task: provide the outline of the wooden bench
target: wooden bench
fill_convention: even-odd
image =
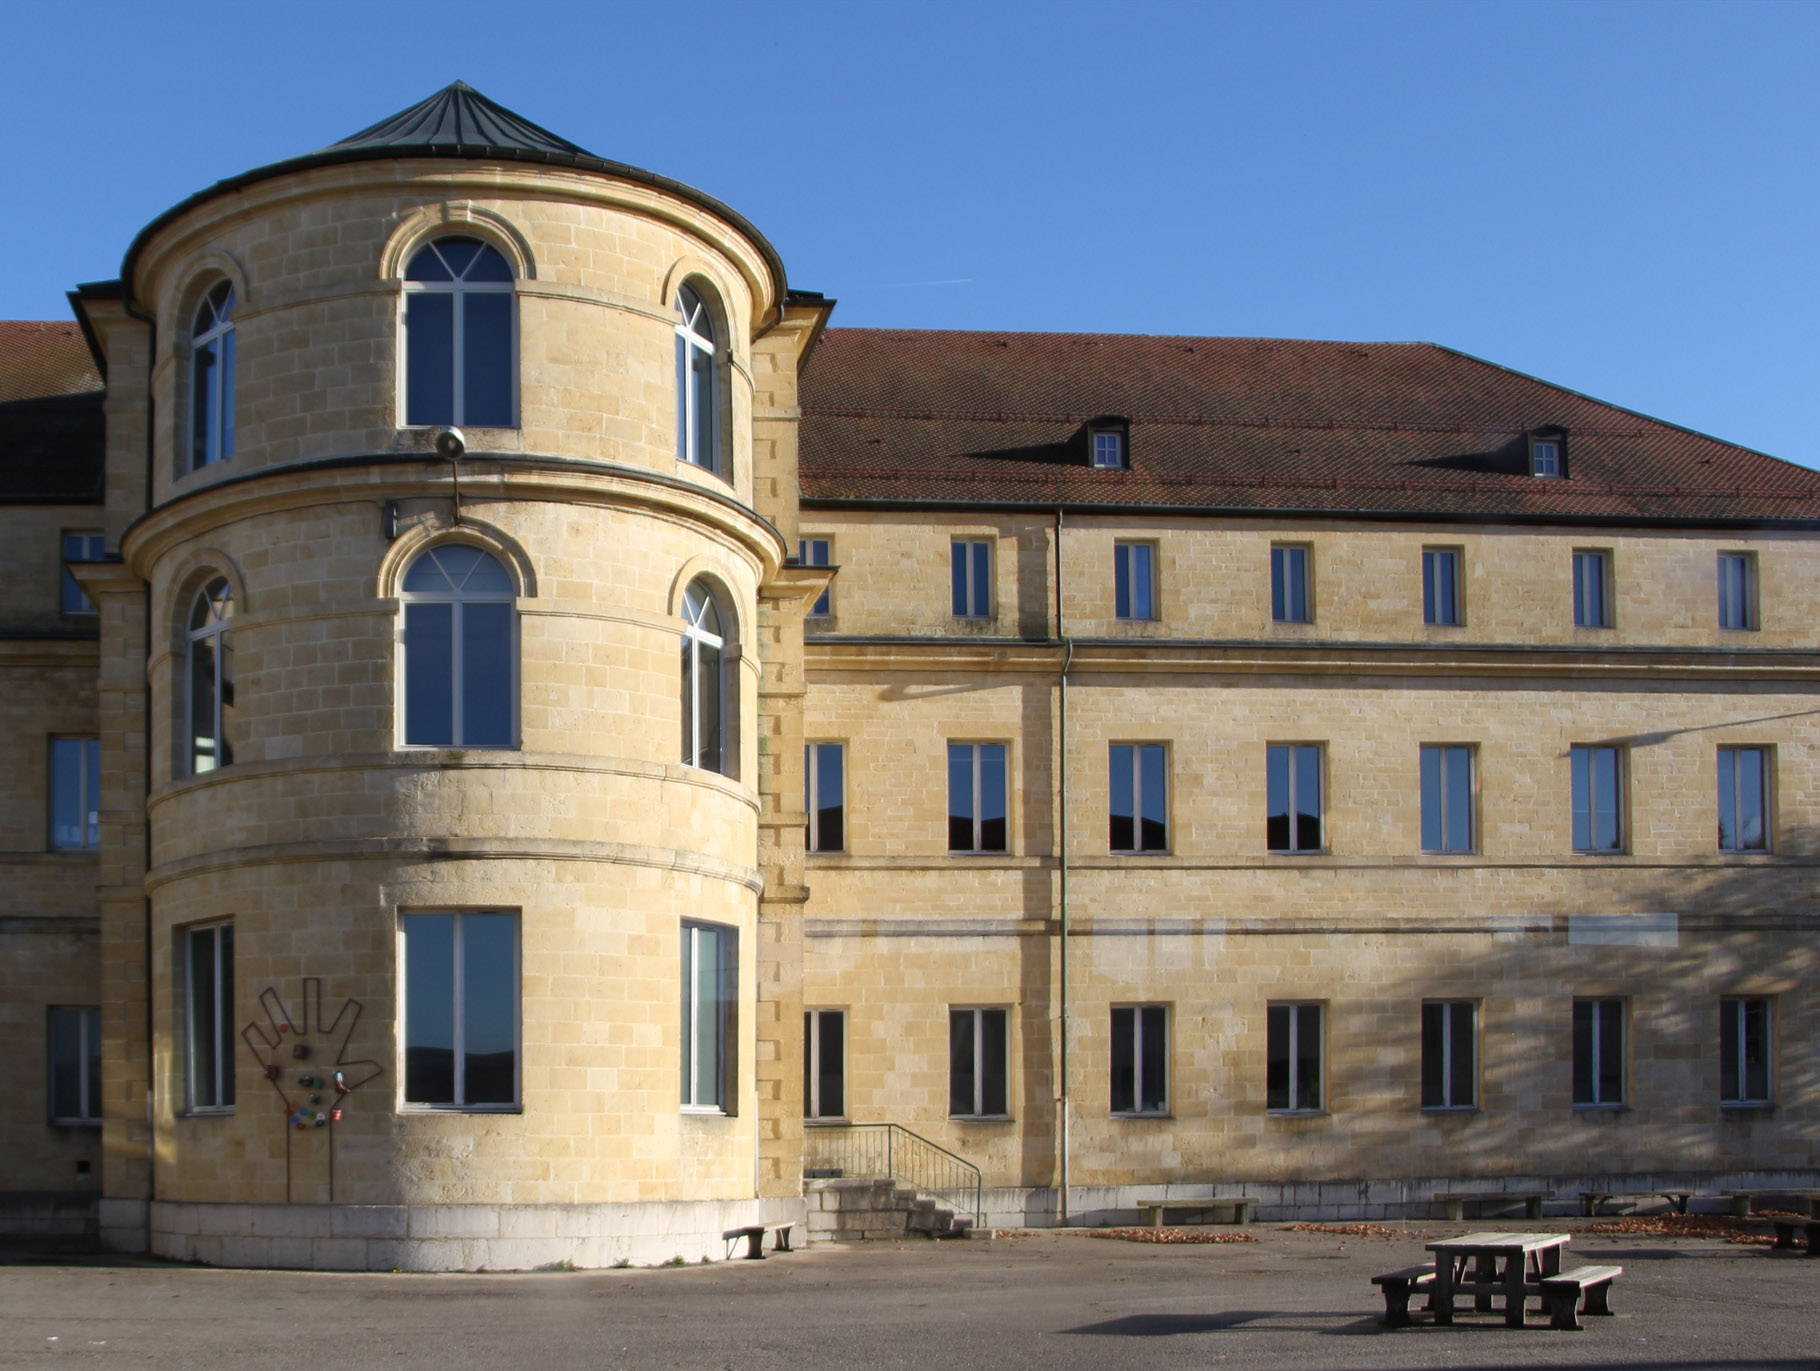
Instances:
[[[1430,1290],[1432,1308],[1432,1287],[1438,1274],[1433,1263],[1405,1268],[1399,1271],[1373,1276],[1370,1281],[1381,1288],[1385,1301],[1385,1314],[1382,1321],[1385,1327],[1407,1327],[1412,1321],[1408,1308],[1410,1297],[1419,1290]]]
[[[1610,1316],[1609,1292],[1612,1281],[1622,1273],[1622,1267],[1613,1265],[1594,1265],[1580,1267],[1542,1278],[1540,1283],[1543,1303],[1550,1316],[1551,1329],[1576,1330],[1583,1328],[1575,1313],[1584,1295],[1583,1313],[1592,1316]]]
[[[747,1243],[746,1259],[764,1259],[763,1240],[766,1233],[776,1234],[773,1248],[775,1252],[786,1253],[791,1251],[790,1234],[794,1224],[788,1220],[740,1227],[725,1231],[722,1238],[730,1243],[744,1238]]]
[[[1753,1201],[1757,1196],[1783,1198],[1790,1198],[1807,1201],[1811,1217],[1820,1218],[1820,1190],[1810,1189],[1781,1189],[1768,1188],[1755,1190],[1725,1190],[1720,1193],[1730,1199],[1732,1216],[1741,1218],[1748,1217],[1752,1211]]]
[[[1555,1191],[1536,1191],[1532,1192],[1454,1192],[1433,1194],[1433,1200],[1444,1205],[1448,1221],[1464,1221],[1464,1206],[1471,1203],[1505,1205],[1523,1202],[1526,1218],[1540,1219],[1542,1201],[1554,1198]]]
[[[1792,1250],[1801,1246],[1801,1234],[1805,1233],[1805,1245],[1809,1256],[1820,1256],[1820,1219],[1772,1216],[1764,1220],[1773,1226],[1777,1237],[1772,1250]]]
[[[1258,1200],[1249,1197],[1151,1201],[1139,1201],[1135,1207],[1147,1217],[1149,1227],[1163,1228],[1167,1212],[1174,1211],[1181,1213],[1204,1213],[1208,1211],[1230,1211],[1232,1216],[1229,1222],[1235,1225],[1247,1225],[1251,1223]]]
[[[1662,1198],[1668,1201],[1676,1214],[1684,1215],[1688,1213],[1689,1202],[1695,1192],[1678,1190],[1637,1190],[1633,1191],[1602,1191],[1580,1192],[1582,1216],[1595,1216],[1600,1204],[1617,1199]]]

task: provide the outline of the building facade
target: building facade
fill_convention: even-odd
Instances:
[[[679,183],[597,158],[459,85],[328,149],[219,183],[161,216],[130,245],[120,278],[71,292],[78,325],[12,324],[0,338],[0,439],[8,502],[12,906],[0,920],[13,1099],[38,1102],[4,1124],[17,1228],[92,1219],[108,1245],[221,1263],[438,1269],[719,1257],[727,1230],[804,1215],[804,1186],[864,1125],[895,1124],[979,1167],[992,1222],[1108,1222],[1147,1197],[1253,1193],[1271,1214],[1427,1213],[1435,1192],[1675,1179],[1697,1185],[1814,1182],[1814,772],[1819,485],[1812,473],[1433,346],[830,330],[831,300],[789,287],[776,251],[734,211]]]

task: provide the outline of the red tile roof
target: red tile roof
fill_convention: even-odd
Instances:
[[[101,498],[105,435],[102,407],[103,389],[90,352],[76,323],[0,321],[0,502],[19,501],[85,503]]]
[[[1820,520],[1820,473],[1622,409],[1436,345],[1108,335],[990,333],[830,328],[821,339],[802,380],[801,490],[805,501],[1142,507],[1454,518],[1707,521]],[[1113,414],[1130,420],[1130,470],[1093,471],[1078,440],[1085,420]],[[1528,475],[1528,434],[1549,425],[1567,429],[1569,480],[1543,480]]]

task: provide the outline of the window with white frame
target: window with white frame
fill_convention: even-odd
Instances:
[[[1115,611],[1117,619],[1131,621],[1157,620],[1156,544],[1152,543],[1119,541],[1114,544],[1115,566]]]
[[[956,618],[992,618],[992,551],[990,541],[954,540],[951,546],[951,594],[952,612]]]
[[[1765,852],[1770,850],[1772,749],[1764,747],[1722,747],[1718,749],[1719,804],[1718,847],[1722,852]]]
[[[1317,852],[1324,850],[1326,839],[1324,823],[1324,747],[1320,744],[1281,744],[1267,744],[1267,850],[1279,853]]]
[[[845,746],[836,742],[813,742],[805,745],[805,761],[807,820],[806,845],[810,852],[842,852],[845,848],[844,800],[845,782]]]
[[[1462,1110],[1476,1107],[1477,1057],[1477,1003],[1472,1001],[1429,1001],[1422,1004],[1422,1108],[1429,1110]]]
[[[188,627],[187,771],[199,775],[232,764],[235,727],[235,697],[231,623],[235,607],[231,587],[224,578],[215,578],[198,595],[192,606]]]
[[[1422,851],[1432,853],[1470,853],[1475,851],[1475,749],[1467,745],[1435,745],[1420,746],[1420,766]]]
[[[846,1117],[846,1036],[847,1014],[844,1009],[809,1009],[804,1013],[804,1111],[807,1119],[834,1119]]]
[[[520,1027],[519,916],[508,912],[430,912],[401,913],[399,920],[403,1007],[403,1100],[406,1105],[479,1112],[516,1109],[520,1098]]]
[[[192,1113],[225,1112],[235,1105],[234,1031],[235,1027],[234,929],[232,922],[183,929],[180,944],[185,966],[184,995],[186,1109]]]
[[[47,1015],[48,1072],[48,1118],[53,1125],[99,1125],[102,1117],[101,1084],[101,1017],[99,1008],[52,1006]]]
[[[1109,748],[1109,848],[1114,853],[1167,852],[1169,845],[1168,747],[1163,744],[1112,744]]]
[[[1007,749],[1005,744],[977,743],[948,743],[949,851],[957,853],[1002,853],[1008,851],[1008,804]]]
[[[831,557],[832,541],[827,538],[804,538],[799,541],[799,562],[806,567],[828,567],[832,565]],[[809,612],[811,618],[832,617],[831,595],[833,590],[831,584],[817,599]]]
[[[1719,627],[1731,630],[1755,630],[1759,627],[1757,581],[1757,561],[1754,554],[1743,552],[1720,552],[1718,558]]]
[[[1004,1118],[1009,1116],[1009,1010],[1004,1008],[959,1008],[950,1010],[950,1062],[949,1115],[956,1118]]]
[[[69,564],[104,560],[106,553],[105,534],[88,532],[64,532],[61,537],[62,561],[60,588],[61,613],[68,616],[91,616],[98,612],[71,572]]]
[[[1319,1112],[1323,1107],[1324,1045],[1324,1005],[1320,1003],[1272,1003],[1267,1009],[1267,1111],[1278,1113]]]
[[[1311,623],[1313,606],[1310,580],[1311,548],[1304,545],[1278,544],[1271,547],[1271,575],[1272,619],[1280,623]]]
[[[406,426],[461,425],[508,428],[515,426],[516,357],[513,268],[498,250],[474,237],[454,236],[436,239],[417,251],[408,264],[403,285],[406,365],[402,368],[405,385],[404,410]]]
[[[1130,1116],[1160,1116],[1169,1114],[1169,1073],[1168,1010],[1164,1005],[1118,1006],[1111,1010],[1111,1054],[1110,1107],[1112,1114]]]
[[[682,759],[684,764],[725,775],[733,775],[735,756],[727,735],[729,715],[738,705],[732,689],[729,652],[733,637],[731,616],[723,610],[719,597],[705,579],[696,579],[685,589],[683,598],[682,677]]]
[[[1532,437],[1529,441],[1529,463],[1531,475],[1538,478],[1557,479],[1565,475],[1564,453],[1561,441],[1556,437]]]
[[[1625,1102],[1626,1066],[1626,1005],[1622,999],[1613,998],[1575,999],[1573,1006],[1572,1081],[1574,1105],[1582,1107],[1620,1106]]]
[[[678,321],[675,327],[678,460],[721,475],[721,466],[716,424],[718,413],[717,353],[714,323],[706,300],[696,288],[685,285],[679,289],[676,302]]]
[[[1430,626],[1460,626],[1463,622],[1462,586],[1461,577],[1462,552],[1457,548],[1423,548],[1424,623]]]
[[[1733,1106],[1768,1106],[1773,1100],[1772,1053],[1773,1004],[1768,997],[1726,997],[1721,999],[1721,1103]]]
[[[1612,854],[1625,852],[1627,840],[1626,787],[1626,760],[1623,747],[1610,745],[1575,745],[1570,750],[1572,793],[1573,851],[1588,854]]]
[[[1580,549],[1573,552],[1574,625],[1581,628],[1608,629],[1614,626],[1612,562],[1611,552]]]
[[[98,738],[52,738],[50,742],[50,841],[51,849],[66,851],[91,850],[99,848],[100,830],[99,820],[100,752]]]
[[[235,293],[232,283],[224,279],[209,290],[198,306],[191,325],[190,470],[194,470],[233,457],[235,449],[235,420],[236,354],[234,321]]]
[[[1091,460],[1093,468],[1102,470],[1121,469],[1126,466],[1126,436],[1124,430],[1117,428],[1100,428],[1091,431]]]
[[[516,638],[515,583],[503,563],[486,552],[466,544],[444,544],[424,550],[411,564],[401,584],[403,668],[403,740],[408,746],[513,747],[515,740]]]
[[[731,927],[685,921],[682,927],[682,1103],[685,1112],[735,1113],[737,1076],[736,1055],[738,983],[737,930]]]

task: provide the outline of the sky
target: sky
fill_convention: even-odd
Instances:
[[[835,325],[1435,341],[1583,392],[1814,467],[1820,460],[1813,400],[1820,362],[1820,1],[1505,2],[1076,0],[590,3],[91,3],[63,0],[9,10],[0,67],[6,197],[0,318],[69,318],[65,290],[115,276],[133,234],[163,209],[219,179],[337,141],[458,79],[596,154],[676,178],[728,203],[759,227],[783,255],[792,285],[836,297]]]

